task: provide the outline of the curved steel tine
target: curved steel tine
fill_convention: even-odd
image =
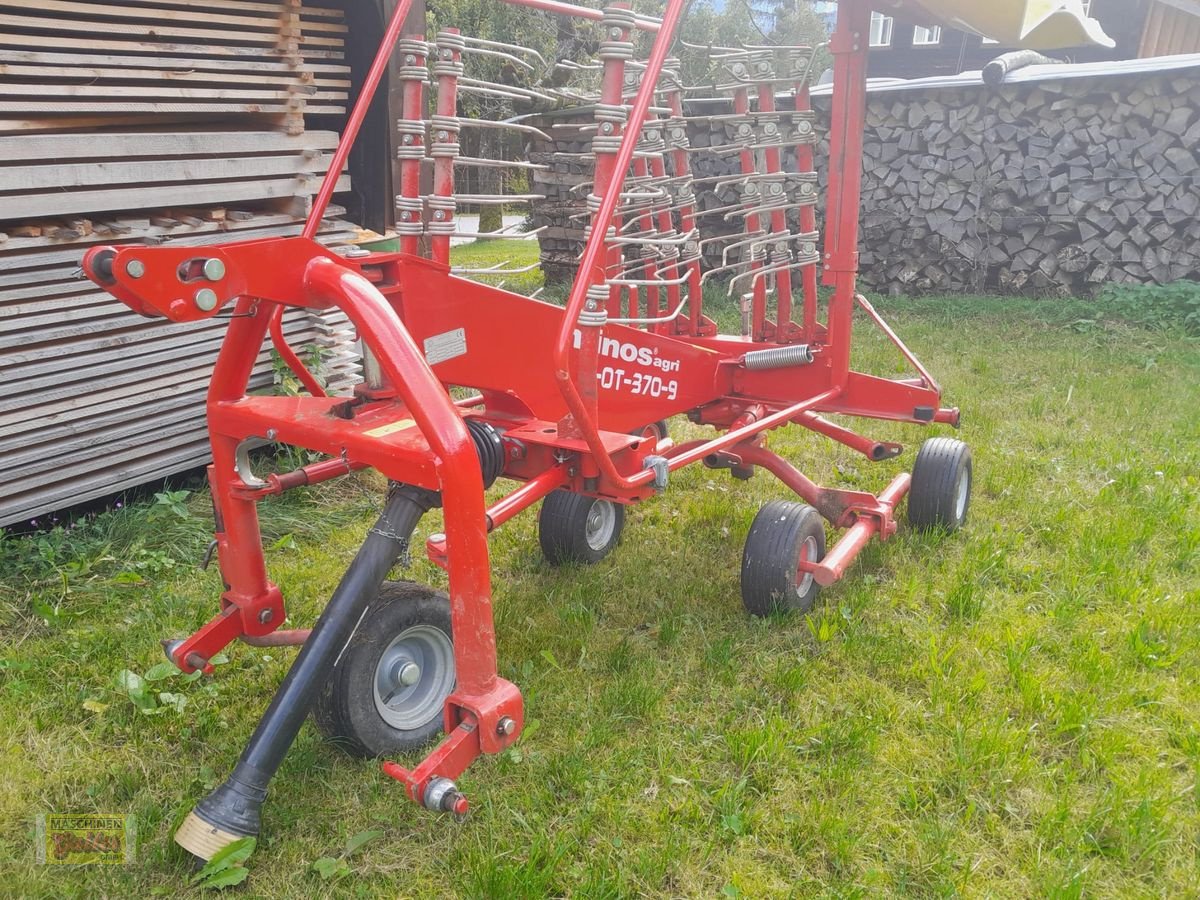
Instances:
[[[613,324],[633,325],[663,324],[671,322],[678,318],[689,303],[690,298],[684,297],[674,311],[666,316],[661,317],[639,318],[614,318],[607,320]]]
[[[453,195],[456,202],[485,205],[502,205],[512,202],[531,202],[545,199],[545,195],[535,194],[465,194],[457,193]]]
[[[727,245],[722,252],[722,265],[728,264],[728,255],[731,250],[749,244],[752,255],[756,247],[790,241],[794,236],[790,231],[779,234],[769,234],[762,237],[752,237]]]
[[[524,68],[531,72],[536,72],[535,67],[523,60],[511,54],[479,47],[466,46],[460,52],[464,54],[477,55],[504,59]]]
[[[511,268],[501,268],[506,264],[500,263],[494,266],[481,269],[461,268],[451,267],[451,274],[458,275],[505,275],[525,273],[537,268],[540,266],[540,261],[523,267]]]
[[[453,158],[454,165],[470,166],[484,168],[519,168],[534,171],[544,171],[549,170],[550,166],[522,161],[514,161],[458,156]]]
[[[674,279],[635,279],[631,280],[613,279],[606,279],[605,284],[611,287],[632,286],[669,286],[682,285],[690,276],[690,272]]]
[[[791,208],[792,205],[789,197],[785,194],[775,202],[760,205],[755,207],[744,207],[727,212],[723,216],[723,221],[728,221],[739,216],[744,216],[777,211],[781,208],[785,210]]]
[[[733,232],[726,234],[710,236],[700,240],[698,244],[702,247],[707,244],[715,243],[735,238],[754,237],[760,235],[765,235],[767,232],[760,230],[753,232]]]
[[[457,83],[460,91],[464,89],[479,91],[491,91],[501,96],[508,96],[515,99],[540,99],[553,102],[554,98],[541,92],[526,88],[466,77],[460,77]]]
[[[467,36],[463,36],[463,40],[469,45],[472,44],[483,47],[499,50],[507,50],[526,54],[532,56],[538,60],[543,66],[547,65],[546,61],[540,53],[532,48],[521,45],[511,44]]]
[[[747,277],[758,276],[776,275],[784,271],[789,271],[818,263],[817,259],[796,260],[792,259],[781,265],[763,267],[738,274],[730,282],[727,296],[732,296],[734,283]]]

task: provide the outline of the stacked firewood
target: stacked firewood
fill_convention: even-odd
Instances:
[[[541,267],[547,283],[569,282],[573,278],[585,238],[586,214],[586,190],[580,189],[592,182],[593,162],[591,144],[595,128],[589,109],[539,120],[538,127],[553,140],[548,142],[540,138],[532,139],[527,148],[528,161],[547,167],[531,173],[533,191],[544,198],[533,203],[532,225],[541,230],[538,234]]]
[[[1192,73],[1046,80],[1005,86],[874,93],[869,106],[864,161],[862,264],[865,281],[876,288],[912,292],[995,289],[1005,292],[1088,294],[1106,283],[1165,283],[1200,275],[1200,84]]]

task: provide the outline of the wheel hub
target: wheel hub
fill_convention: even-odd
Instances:
[[[813,582],[813,574],[803,568],[803,564],[817,561],[818,549],[816,538],[808,535],[802,543],[799,551],[796,589],[798,596],[804,596],[811,589]]]
[[[601,551],[609,542],[616,524],[616,512],[611,501],[597,500],[591,507],[587,515],[585,534],[586,541],[592,550]]]
[[[969,471],[964,467],[959,477],[955,493],[955,512],[956,520],[960,521],[964,519],[969,494],[970,480]]]
[[[376,710],[387,724],[399,730],[412,730],[427,724],[431,718],[441,715],[445,699],[453,688],[455,677],[453,648],[450,638],[439,628],[429,625],[417,625],[404,630],[391,641],[381,655],[376,668],[373,686]]]

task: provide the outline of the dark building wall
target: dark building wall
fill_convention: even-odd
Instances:
[[[998,44],[984,44],[980,36],[943,27],[941,42],[935,46],[913,46],[914,25],[897,20],[894,25],[891,46],[884,48],[872,48],[869,60],[869,73],[871,77],[917,78],[937,75],[954,75],[964,71],[981,69],[988,61],[1013,48]],[[1047,54],[1072,62],[1086,62],[1137,58],[1149,0],[1094,0],[1091,15],[1101,21],[1106,31],[1117,43],[1116,48],[1082,48]]]

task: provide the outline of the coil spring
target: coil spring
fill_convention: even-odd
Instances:
[[[631,31],[636,25],[636,15],[632,9],[617,7],[605,7],[602,11],[602,17],[599,24],[604,28],[619,28]]]
[[[625,61],[632,60],[634,56],[635,46],[632,41],[625,41],[609,40],[600,43],[597,57],[602,60],[621,60]]]
[[[457,207],[454,197],[426,196],[425,199],[432,215],[427,227],[428,233],[436,235],[451,235],[455,233],[457,225],[453,218]],[[436,215],[440,212],[442,214],[441,219]]]
[[[812,347],[807,344],[792,345],[748,352],[744,357],[745,368],[749,370],[763,370],[811,364],[814,360],[814,353]]]
[[[423,233],[424,229],[421,221],[423,208],[422,200],[418,197],[408,197],[401,195],[395,195],[395,207],[399,215],[395,227],[397,232],[402,235],[419,235]]]
[[[430,48],[430,44],[423,40],[411,38],[402,38],[397,41],[396,47],[399,53],[408,55],[424,57],[428,55]]]
[[[448,49],[460,52],[466,48],[466,40],[460,32],[448,30],[438,31],[435,42],[438,49]]]

